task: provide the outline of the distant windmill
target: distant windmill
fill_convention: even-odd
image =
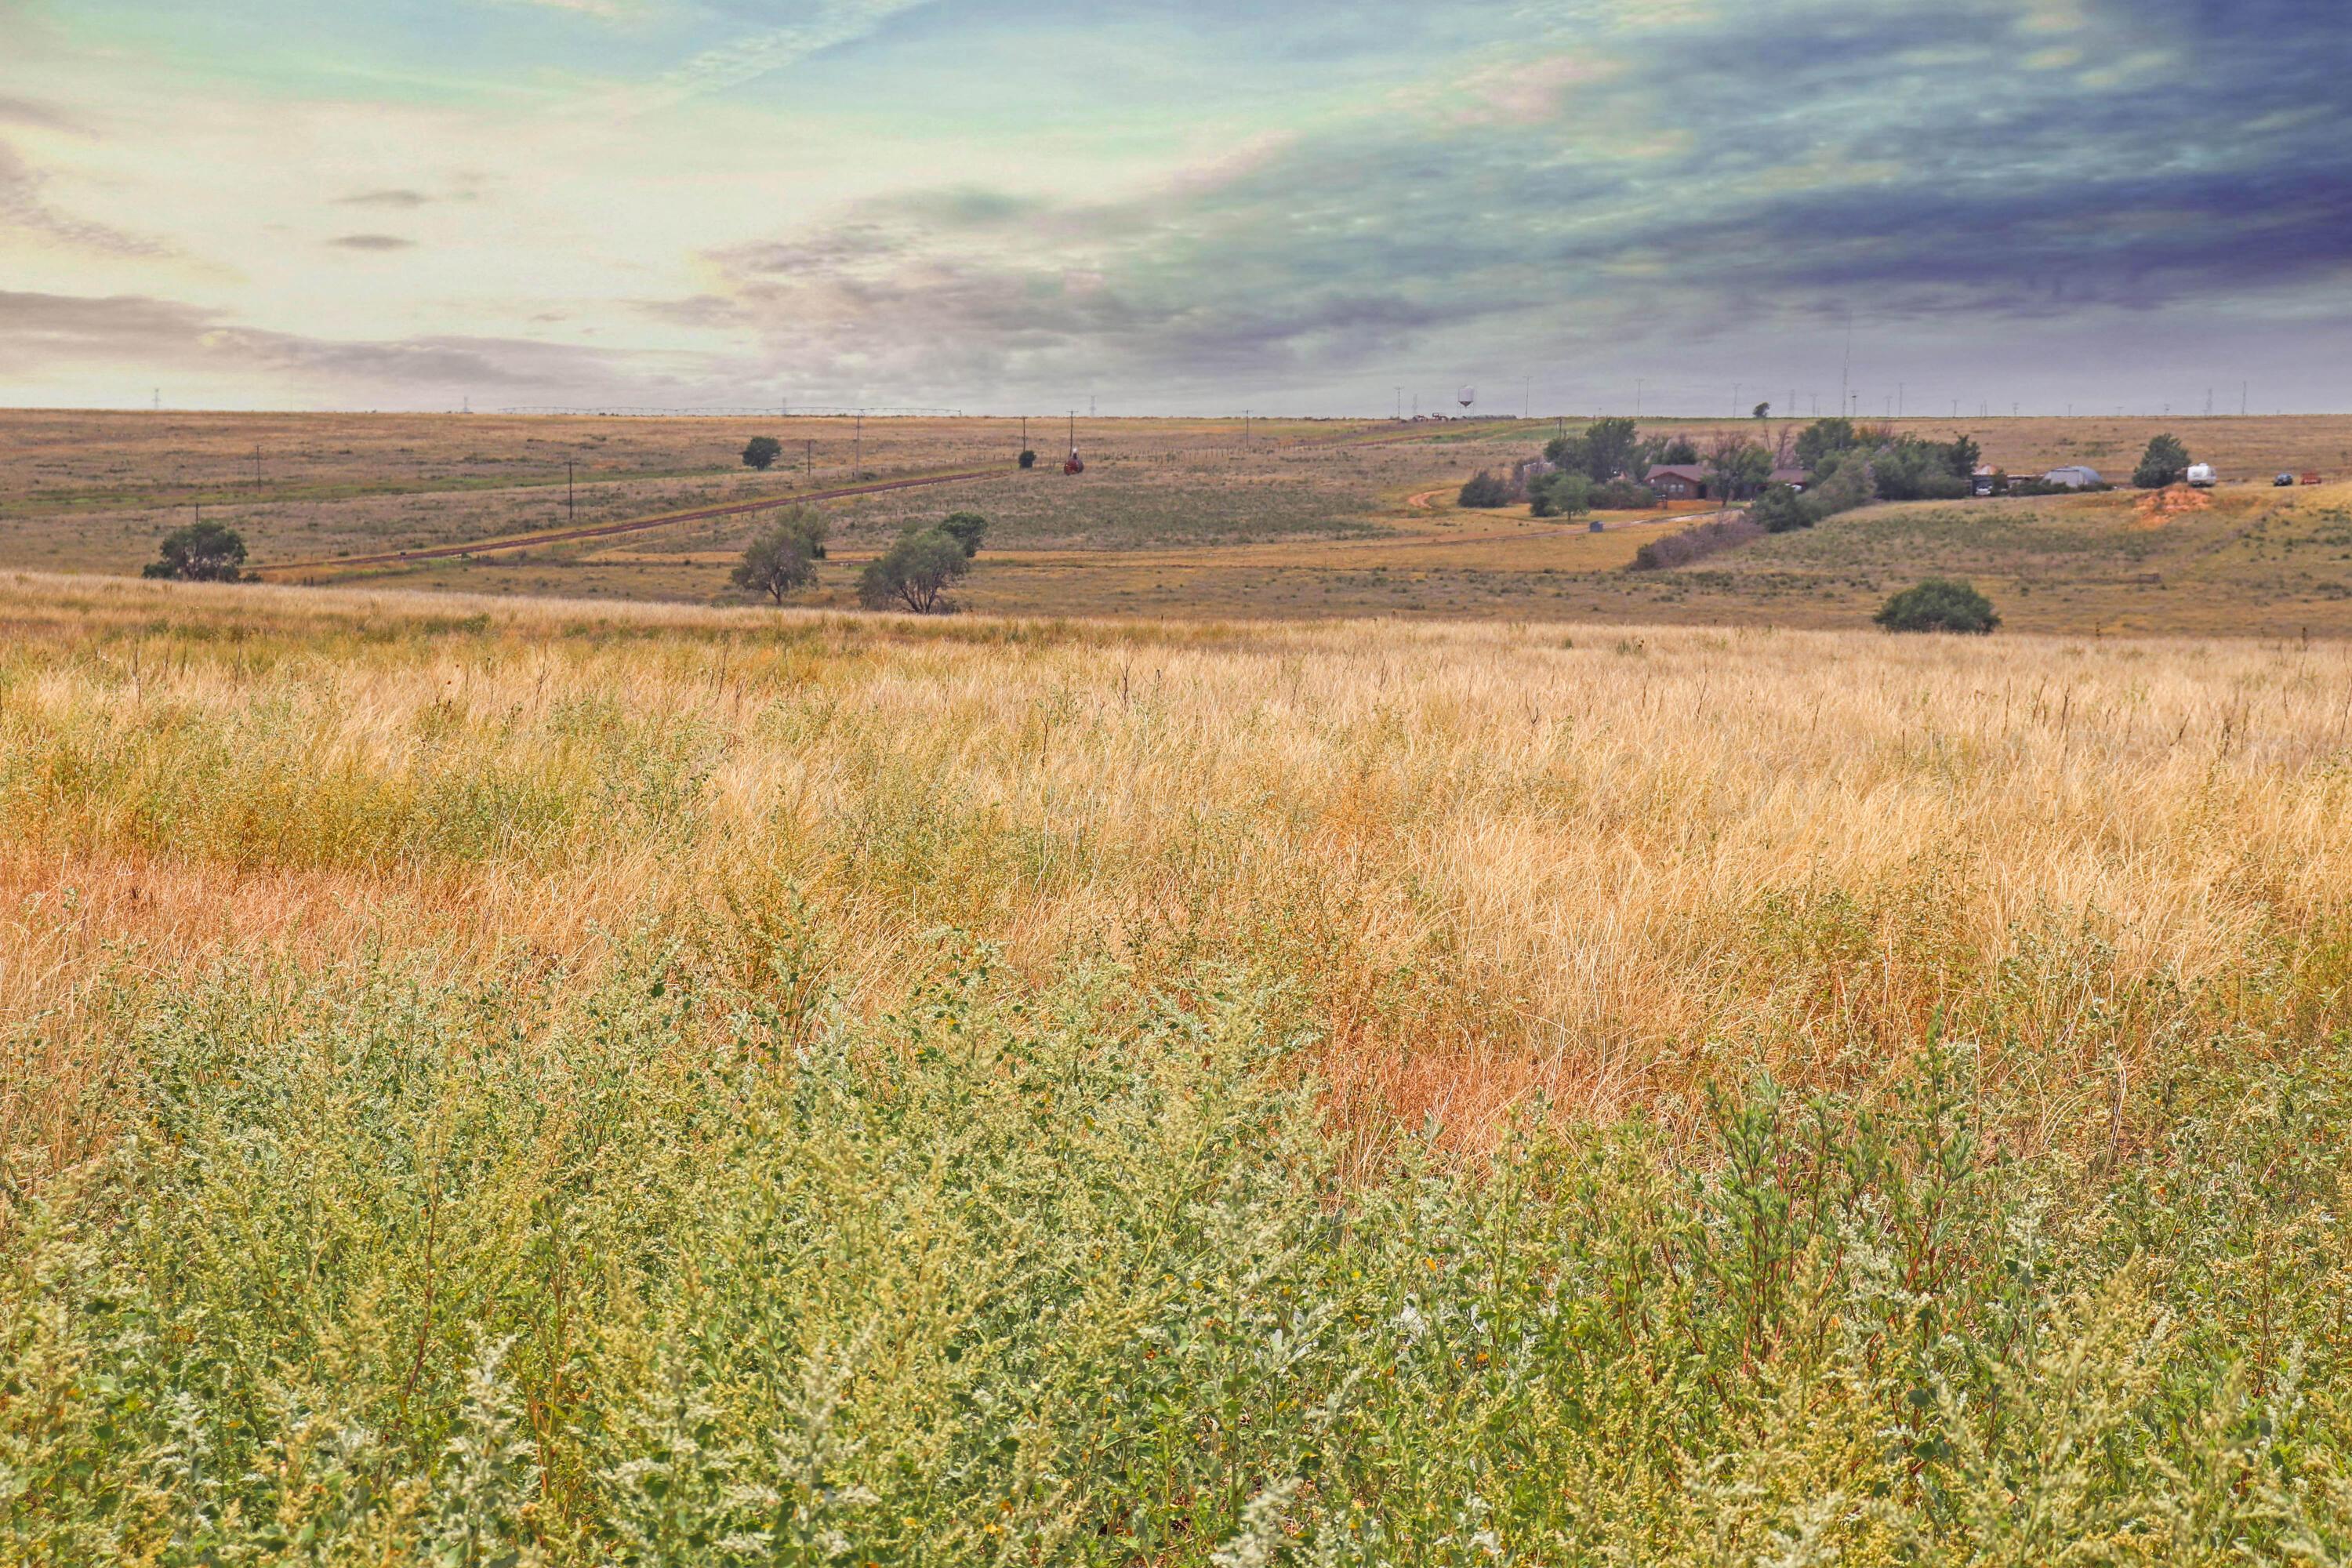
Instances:
[[[1464,385],[1457,391],[1457,400],[1461,406],[1467,410],[1475,404],[1476,394],[1475,386]]]

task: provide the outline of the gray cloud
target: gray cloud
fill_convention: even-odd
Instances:
[[[384,234],[362,233],[340,236],[325,241],[329,247],[361,252],[391,252],[414,248],[417,242],[406,237]]]
[[[16,226],[68,247],[117,257],[160,258],[176,254],[174,247],[159,241],[76,216],[54,207],[43,199],[44,177],[26,163],[8,143],[0,141],[0,224]]]
[[[67,110],[47,103],[16,96],[0,95],[0,123],[13,124],[31,129],[58,132],[85,136],[94,132],[80,118]]]
[[[335,205],[401,209],[413,209],[425,205],[436,198],[413,189],[399,188],[360,193],[337,198]]]

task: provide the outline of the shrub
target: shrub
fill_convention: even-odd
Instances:
[[[1902,632],[1947,632],[1979,635],[1989,634],[2000,624],[1990,601],[1966,581],[1937,578],[1927,580],[1889,598],[1874,617],[1875,623],[1887,630]]]
[[[730,575],[736,588],[765,594],[780,605],[787,595],[807,586],[815,578],[815,563],[824,558],[829,525],[814,508],[794,507],[772,527],[754,537],[744,551],[742,561]]]
[[[1037,460],[1037,454],[1034,449],[1025,448],[1019,454],[1017,461],[1020,468],[1025,470],[1034,468]]]
[[[1626,569],[1631,572],[1651,572],[1676,567],[1764,537],[1765,530],[1744,514],[1702,523],[1643,545]]]
[[[2183,443],[2168,432],[2152,437],[2134,471],[2133,484],[2140,489],[2160,489],[2182,481],[2190,464],[2190,456]]]
[[[761,470],[767,470],[779,459],[782,450],[780,441],[771,437],[761,436],[751,438],[747,444],[741,455],[741,461],[745,466]]]
[[[1496,509],[1511,504],[1508,483],[1486,469],[1482,469],[1462,486],[1457,498],[1457,506],[1468,509]]]
[[[858,584],[860,603],[872,611],[901,607],[917,614],[934,614],[950,607],[944,595],[948,585],[970,573],[971,561],[961,541],[937,527],[905,532],[884,555],[867,565]]]
[[[1659,504],[1655,492],[1639,481],[1621,477],[1598,486],[1591,493],[1591,503],[1596,510],[1652,510]]]
[[[247,558],[247,548],[239,533],[221,523],[198,521],[172,531],[160,542],[160,560],[142,568],[143,577],[191,581],[236,582],[244,575],[240,568]]]

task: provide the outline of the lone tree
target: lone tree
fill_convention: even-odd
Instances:
[[[1508,505],[1511,500],[1507,482],[1486,469],[1482,469],[1462,486],[1457,497],[1457,506],[1467,509],[1495,509]]]
[[[1025,448],[1018,455],[1018,467],[1024,470],[1034,468],[1037,459],[1037,454],[1034,449]]]
[[[949,515],[940,525],[940,530],[960,542],[968,559],[977,554],[991,525],[983,515],[969,511],[959,511]]]
[[[751,438],[743,450],[740,459],[745,466],[759,470],[767,470],[781,458],[782,448],[781,442],[773,437],[761,436]]]
[[[2190,464],[2189,455],[2183,443],[2169,433],[2158,435],[2151,439],[2134,473],[2134,485],[2143,489],[2160,489],[2182,481]]]
[[[961,542],[939,527],[905,532],[884,555],[868,564],[859,581],[859,602],[868,609],[884,610],[900,606],[918,614],[930,614],[948,607],[944,595],[949,585],[971,572],[971,559]]]
[[[1760,402],[1753,407],[1752,416],[1755,419],[1763,420],[1769,418],[1771,405],[1769,402]]]
[[[742,561],[730,573],[730,582],[739,589],[765,594],[781,605],[788,595],[806,587],[815,578],[816,562],[824,558],[829,524],[812,508],[794,507],[771,527],[754,537],[744,551]]]
[[[1966,581],[1937,578],[1923,582],[1889,598],[1874,617],[1876,624],[1892,632],[1948,632],[1979,635],[1991,633],[2000,623],[1990,601]]]
[[[1531,513],[1532,517],[1573,519],[1592,510],[1594,486],[1587,474],[1573,470],[1565,470],[1544,477],[1530,487]]]
[[[238,532],[220,523],[198,521],[171,531],[161,542],[159,560],[142,568],[143,577],[193,581],[239,582],[247,550]]]

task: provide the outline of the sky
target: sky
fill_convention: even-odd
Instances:
[[[1373,415],[1452,407],[1465,385],[1483,413],[1832,411],[1929,414],[2352,409],[2352,21],[2344,0],[0,0],[0,405],[257,408],[917,406],[1001,413]]]

